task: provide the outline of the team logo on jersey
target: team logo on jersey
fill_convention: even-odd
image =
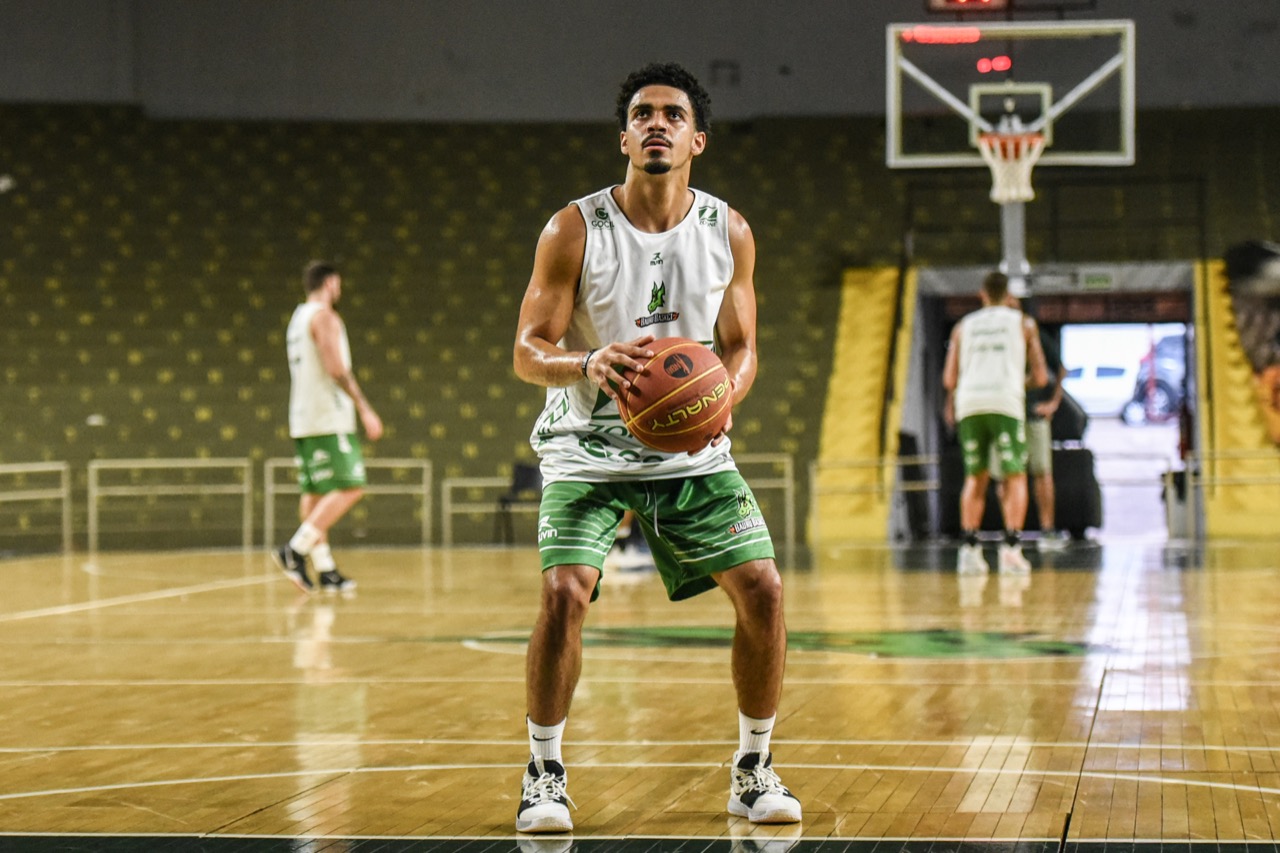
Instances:
[[[612,231],[614,227],[608,212],[605,208],[601,207],[595,210],[595,217],[591,222],[591,227],[598,229],[606,229]]]
[[[708,205],[704,206],[698,208],[698,224],[715,227],[718,223],[718,211],[716,207]]]
[[[651,295],[647,310],[653,312],[665,305],[666,298],[665,281],[652,284]]]
[[[643,328],[655,324],[672,322],[680,317],[679,311],[669,312],[659,312],[658,310],[666,305],[666,293],[665,282],[656,282],[652,284],[650,299],[647,308],[650,313],[648,316],[635,319],[636,327]]]

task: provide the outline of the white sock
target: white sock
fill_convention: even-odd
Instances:
[[[776,714],[766,719],[758,719],[750,717],[739,711],[740,752],[757,752],[768,755],[770,747],[770,738],[776,718]]]
[[[561,747],[563,733],[567,719],[554,726],[541,726],[534,723],[526,716],[530,746],[531,757],[546,760],[553,760],[562,764]]]
[[[308,555],[322,538],[321,531],[308,522],[303,522],[288,543],[290,548],[302,555]]]
[[[330,546],[326,543],[322,543],[314,546],[309,554],[317,571],[322,572],[331,571],[335,569],[336,565],[331,553]]]

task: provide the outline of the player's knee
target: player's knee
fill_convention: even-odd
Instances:
[[[556,621],[580,621],[585,618],[599,573],[593,571],[573,570],[563,567],[554,567],[543,572],[542,600],[543,608],[549,618]]]
[[[740,612],[746,617],[762,621],[769,621],[780,616],[782,610],[783,590],[781,577],[772,561],[756,561],[732,570],[732,588],[731,595],[738,604]]]

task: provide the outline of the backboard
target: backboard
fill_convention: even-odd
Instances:
[[[1069,21],[890,24],[886,31],[886,164],[892,168],[986,167],[977,143],[982,133],[1017,131],[1044,134],[1046,144],[1038,165],[1081,166],[1127,166],[1135,162],[1134,100],[1134,22],[1127,20]]]

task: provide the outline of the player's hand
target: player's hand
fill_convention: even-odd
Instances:
[[[375,411],[371,408],[366,407],[360,411],[360,418],[368,439],[375,442],[380,439],[383,434],[384,426],[382,421]]]
[[[588,362],[587,371],[587,378],[615,402],[619,400],[619,389],[629,388],[632,383],[625,377],[625,373],[641,373],[646,360],[653,357],[655,353],[646,347],[656,338],[651,334],[646,334],[630,341],[611,343],[595,351]]]
[[[1044,401],[1046,402],[1037,403],[1032,410],[1040,417],[1046,419],[1052,418],[1058,408],[1058,404],[1051,401]]]

